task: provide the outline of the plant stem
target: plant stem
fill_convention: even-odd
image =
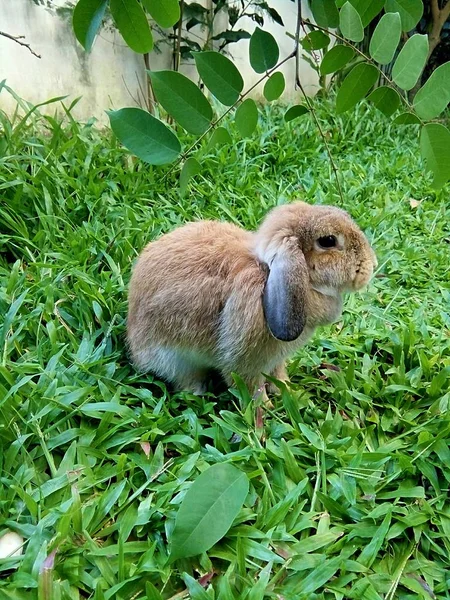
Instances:
[[[180,64],[181,60],[181,54],[180,50],[181,46],[182,28],[184,2],[185,0],[180,0],[180,16],[178,24],[177,34],[176,41],[176,46],[174,54],[174,71],[179,71]]]

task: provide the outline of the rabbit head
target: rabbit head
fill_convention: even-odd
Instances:
[[[359,290],[368,283],[377,264],[375,254],[363,233],[346,212],[338,208],[329,206],[311,205],[301,202],[276,207],[269,213],[256,234],[255,243],[256,254],[261,261],[267,264],[270,270],[263,296],[264,313],[270,331],[278,340],[291,341],[299,337],[309,319],[311,325],[320,324],[321,319],[319,313],[314,324],[314,311],[320,303],[313,301],[319,293],[329,305],[341,303],[342,294]]]

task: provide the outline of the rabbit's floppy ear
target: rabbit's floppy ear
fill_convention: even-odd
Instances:
[[[281,247],[277,248],[268,265],[270,270],[263,295],[263,305],[264,315],[268,326],[273,336],[282,341],[292,341],[298,338],[304,329],[306,322],[306,289],[309,278],[307,265],[304,256],[295,239],[285,239]]]

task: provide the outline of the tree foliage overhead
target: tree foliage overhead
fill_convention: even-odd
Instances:
[[[309,0],[314,22],[302,18],[301,1],[297,0],[298,13],[292,53],[281,57],[277,42],[260,21],[250,38],[249,63],[253,70],[261,76],[256,84],[245,90],[240,72],[231,59],[213,49],[193,53],[199,76],[205,86],[225,108],[215,113],[204,92],[179,72],[148,72],[156,101],[186,132],[201,136],[212,135],[224,117],[234,110],[237,129],[244,136],[251,136],[257,124],[257,106],[248,96],[258,84],[264,84],[264,95],[267,101],[277,100],[285,89],[285,77],[278,69],[289,60],[296,60],[297,70],[296,83],[302,92],[302,75],[299,68],[299,54],[302,48],[321,76],[332,74],[339,83],[336,98],[336,115],[350,110],[366,98],[396,125],[419,125],[420,148],[426,167],[433,174],[433,185],[440,187],[450,178],[450,165],[445,152],[450,133],[445,124],[434,124],[429,122],[440,117],[450,101],[450,80],[447,63],[440,66],[420,87],[421,77],[433,49],[437,44],[436,25],[429,34],[413,32],[424,16],[424,2],[420,0],[378,0],[371,2],[360,0]],[[74,10],[73,21],[75,35],[87,51],[91,50],[108,6],[116,25],[127,44],[136,52],[147,53],[153,48],[152,23],[164,28],[180,28],[184,5],[184,1],[172,0],[162,3],[148,0],[79,0]],[[112,127],[121,142],[142,160],[157,165],[184,162],[197,147],[195,141],[187,151],[174,142],[177,134],[166,123],[154,117],[150,119],[146,110],[136,109],[132,111],[122,110],[110,113]],[[432,0],[432,13],[441,30],[450,10],[450,1],[442,6]],[[314,117],[311,102],[305,97],[305,106],[295,107],[287,113],[287,119],[309,113]],[[281,17],[266,3],[255,2],[266,10],[281,24]],[[213,0],[214,14],[226,6],[225,0]],[[367,52],[359,46],[369,33]],[[301,28],[307,34],[300,40]],[[138,121],[143,129],[135,129]],[[321,53],[320,61],[316,56],[319,49]],[[219,136],[224,144],[227,137]],[[236,34],[232,27],[229,33]]]

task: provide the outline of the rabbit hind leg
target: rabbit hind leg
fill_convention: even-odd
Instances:
[[[143,372],[150,372],[173,384],[178,391],[190,391],[197,395],[202,395],[207,391],[208,377],[208,369],[206,363],[197,355],[182,349],[158,345],[153,346],[149,346],[135,354],[135,363]]]

